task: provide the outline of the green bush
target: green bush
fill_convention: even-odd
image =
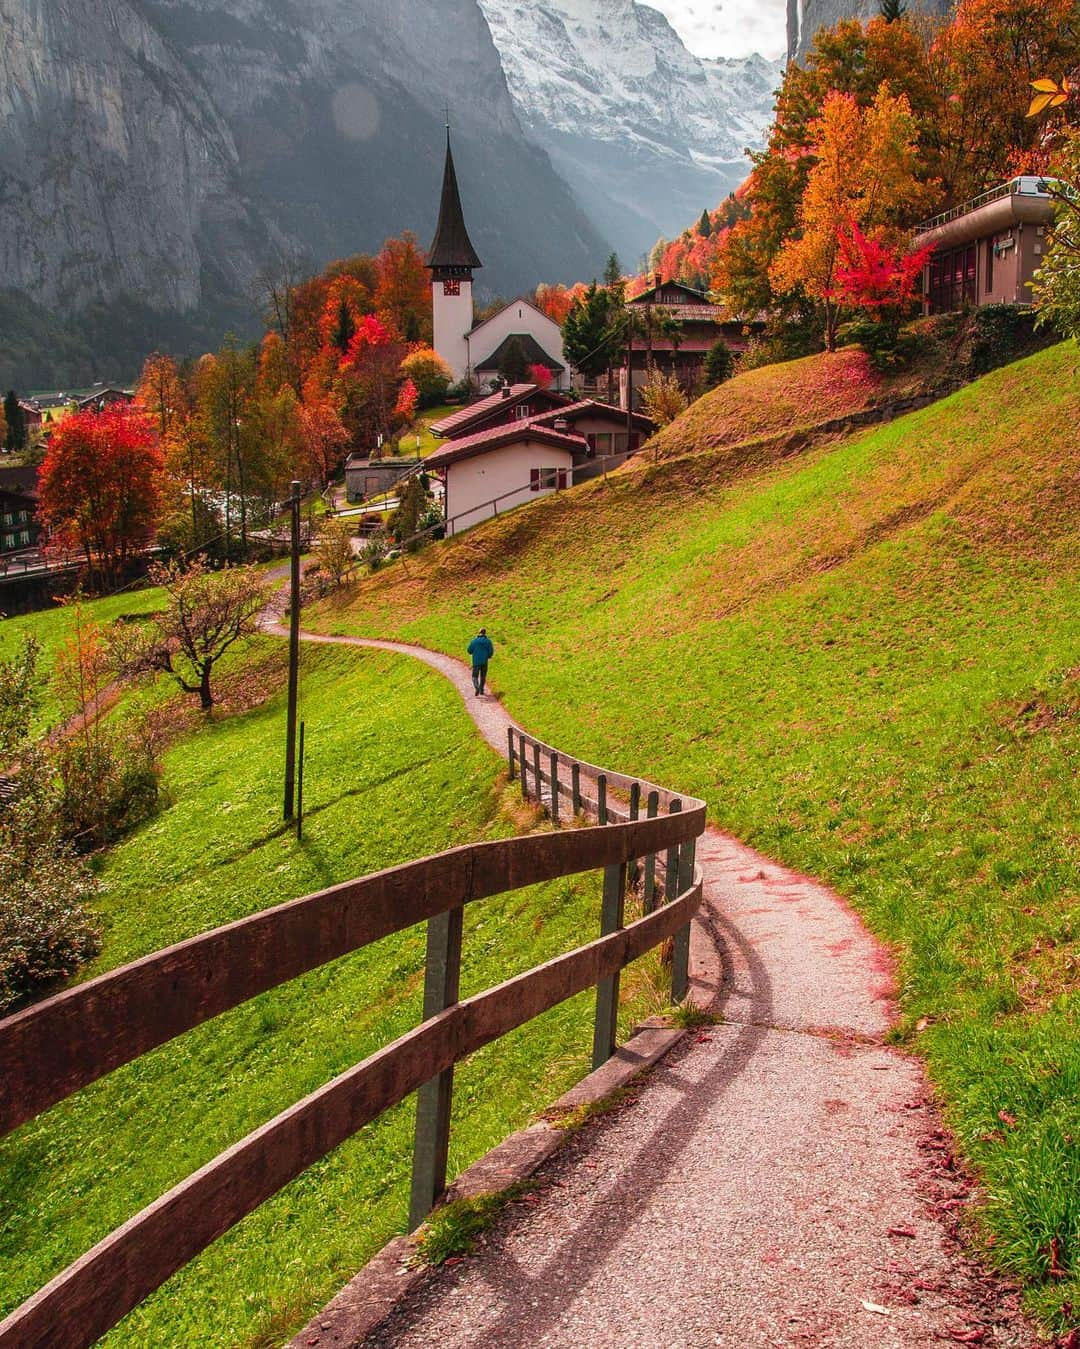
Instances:
[[[859,345],[866,352],[872,366],[879,374],[905,368],[922,352],[922,342],[917,335],[891,322],[861,316],[842,330],[842,343],[846,345]]]
[[[0,852],[0,1015],[6,1014],[34,994],[70,975],[100,950],[99,930],[83,905],[94,893],[94,882],[73,857],[46,849],[36,853],[32,864],[3,848]]]
[[[97,729],[88,740],[78,736],[62,741],[51,756],[58,779],[56,818],[60,833],[80,851],[89,851],[112,841],[154,813],[158,803],[160,772],[143,736],[134,733],[120,737],[105,736]]]
[[[1032,310],[1017,305],[993,304],[976,310],[970,319],[970,350],[969,367],[972,374],[981,375],[1030,353],[1035,346],[1034,315]]]

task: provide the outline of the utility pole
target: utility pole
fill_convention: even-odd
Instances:
[[[292,492],[290,500],[291,546],[289,659],[285,771],[284,819],[289,822],[294,816],[299,649],[300,611],[300,482],[295,480],[291,484]]]

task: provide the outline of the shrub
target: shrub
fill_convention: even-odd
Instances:
[[[402,373],[412,380],[417,390],[421,409],[436,406],[445,400],[453,378],[452,372],[444,360],[431,347],[421,347],[406,357],[401,364]]]
[[[28,737],[38,687],[37,668],[39,645],[28,637],[18,653],[0,664],[0,763],[18,765],[9,778],[13,796],[0,807],[0,1013],[7,1011],[42,987],[70,974],[99,949],[97,927],[83,905],[95,892],[96,883],[84,863],[75,857],[60,832],[55,781],[42,747]]]
[[[95,894],[94,881],[78,861],[62,852],[37,851],[30,867],[5,847],[0,848],[0,1015],[5,1014],[43,988],[69,976],[100,950],[99,930],[83,904]]]
[[[675,375],[655,370],[641,390],[642,405],[647,415],[662,429],[688,409],[688,400]]]
[[[135,729],[122,736],[105,735],[99,727],[91,737],[75,737],[62,741],[51,756],[58,780],[56,818],[59,831],[80,851],[88,851],[112,841],[153,814],[158,804],[160,772],[144,733]]]
[[[994,304],[976,310],[970,321],[970,372],[975,375],[981,375],[1010,362],[1029,352],[1033,344],[1035,317],[1031,310],[1016,305]]]
[[[896,324],[863,316],[848,325],[843,330],[842,345],[858,345],[865,351],[874,370],[880,373],[906,368],[922,350],[922,343],[916,334],[899,328]]]
[[[715,387],[731,378],[735,374],[736,360],[734,354],[722,338],[715,342],[706,355],[704,365],[704,383],[706,389]]]

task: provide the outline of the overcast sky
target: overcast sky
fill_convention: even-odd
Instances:
[[[690,50],[699,56],[718,57],[746,56],[755,50],[770,58],[780,57],[786,49],[786,0],[641,0],[665,14]]]

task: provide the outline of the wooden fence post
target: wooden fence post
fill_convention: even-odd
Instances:
[[[656,904],[656,854],[652,853],[647,855],[645,859],[643,889],[643,913],[648,914],[654,911]],[[657,817],[659,808],[659,793],[656,789],[648,793],[646,810],[647,818],[652,819]]]
[[[507,727],[509,782],[515,781],[515,755],[514,732],[512,727]]]
[[[689,985],[688,969],[690,945],[690,925],[688,922],[673,935],[672,980],[672,1002],[677,1005],[687,996]],[[679,895],[684,893],[692,886],[695,869],[696,840],[691,839],[684,842],[679,849],[678,879],[677,883]]]
[[[640,806],[641,786],[639,782],[635,781],[631,786],[629,796],[629,819],[634,822],[639,818]]]
[[[541,765],[541,753],[539,744],[534,742],[533,747],[533,767],[536,802],[538,806],[542,806],[542,797],[543,781]]]
[[[680,851],[680,847],[676,844],[666,850],[665,859],[665,874],[664,897],[665,903],[669,903],[675,899],[679,893],[678,886],[679,878],[678,874]],[[669,804],[669,814],[681,812],[682,803],[680,798],[673,798]]]
[[[592,1069],[597,1069],[614,1054],[616,1046],[618,1005],[620,977],[617,973],[601,980],[597,986],[592,1059]],[[601,922],[601,936],[620,930],[623,926],[626,882],[626,864],[615,864],[604,867],[604,875]]]
[[[598,822],[602,825],[608,824],[607,798],[607,775],[602,773],[597,776],[598,804]]]
[[[420,1225],[445,1189],[452,1100],[453,1072],[452,1066],[430,1079],[418,1089],[409,1218],[409,1231]],[[425,1022],[458,1001],[461,957],[463,909],[459,907],[428,919],[423,1016]]]
[[[525,736],[522,732],[519,737],[519,768],[521,784],[521,795],[523,800],[528,800],[527,769],[526,742]]]
[[[576,760],[571,767],[571,794],[572,814],[576,816],[581,813],[582,805],[580,782],[580,765]]]
[[[558,777],[559,759],[557,752],[552,751],[550,755],[549,766],[551,782],[551,802],[550,815],[553,823],[558,824],[559,820],[559,781]]]

